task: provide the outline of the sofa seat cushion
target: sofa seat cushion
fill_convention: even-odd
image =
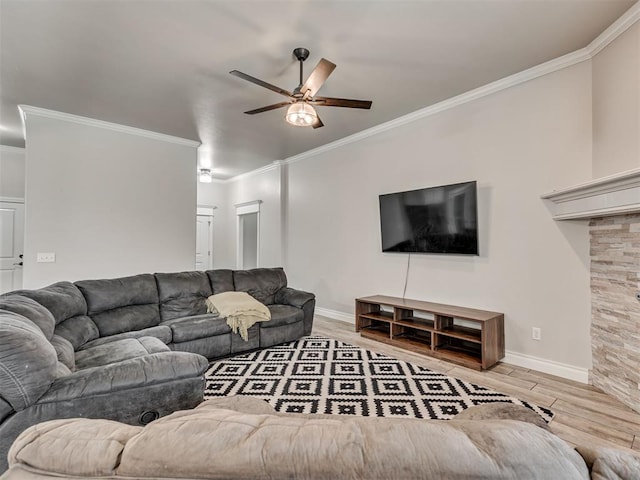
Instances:
[[[154,337],[144,337],[135,339],[124,339],[97,346],[80,351],[76,353],[76,367],[78,370],[110,364],[119,362],[155,353],[166,352],[171,351],[163,342]]]
[[[227,324],[225,318],[210,314],[205,314],[201,315],[190,316],[169,320],[161,323],[162,326],[167,326],[171,328],[173,336],[173,342],[178,343],[185,342],[197,339],[221,335],[230,333],[231,329]]]
[[[271,328],[294,324],[298,322],[302,322],[304,318],[304,314],[301,309],[287,305],[269,305],[268,308],[271,313],[271,320],[260,324],[260,328]]]
[[[154,337],[160,340],[165,344],[172,342],[172,330],[167,326],[163,326],[159,325],[157,326],[151,327],[140,330],[127,332],[122,333],[105,337],[102,337],[87,343],[79,350],[82,350],[100,345],[102,345],[116,341],[129,338]]]

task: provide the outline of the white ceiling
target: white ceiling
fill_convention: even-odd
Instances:
[[[212,162],[215,176],[225,179],[334,141],[586,46],[635,2],[631,0],[345,0],[254,0],[0,0],[0,145],[24,146],[17,104],[26,104],[201,141],[202,162]],[[291,126],[284,121],[284,108],[249,117],[243,111],[282,101],[284,97],[228,74],[233,68],[291,91],[298,85],[298,67],[291,53],[294,47],[306,47],[312,52],[305,66],[305,78],[322,56],[338,66],[320,91],[320,95],[373,101],[372,110],[318,107],[325,127],[316,130]]]

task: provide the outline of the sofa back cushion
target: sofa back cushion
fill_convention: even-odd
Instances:
[[[36,402],[50,387],[56,377],[58,362],[56,351],[36,324],[19,314],[5,310],[0,310],[0,396],[17,411],[22,410]]]
[[[234,283],[233,270],[227,269],[218,269],[214,270],[209,270],[205,272],[209,278],[213,294],[221,293],[229,291],[235,291]]]
[[[158,301],[158,295],[155,278],[150,274],[142,274],[134,276],[112,279],[78,281],[75,284],[85,297],[88,308],[88,314],[95,323],[102,337],[145,328],[157,325],[160,321]]]
[[[98,329],[91,319],[87,315],[87,304],[84,297],[78,288],[72,282],[62,281],[37,290],[19,290],[11,293],[33,299],[50,311],[55,320],[55,326],[54,333],[68,339],[76,350],[89,341],[99,337]]]
[[[155,273],[158,291],[160,314],[162,321],[189,316],[205,314],[207,310],[205,302],[206,298],[212,295],[212,291],[208,276],[205,272],[195,271],[190,272],[170,273]]]
[[[278,290],[287,286],[287,279],[283,268],[260,268],[248,270],[237,270],[233,272],[234,285],[236,291],[242,291],[246,292],[265,305],[271,305],[275,303],[275,295]]]
[[[30,298],[22,295],[18,295],[11,293],[0,296],[0,310],[7,310],[21,315],[27,318],[38,326],[48,340],[53,337],[55,325],[55,319],[50,311],[42,305]]]
[[[54,317],[57,324],[75,316],[87,315],[87,305],[83,296],[72,282],[62,281],[37,290],[19,290],[10,293],[28,297],[34,300],[49,310]]]
[[[63,364],[71,371],[75,370],[75,355],[74,348],[70,341],[63,337],[59,335],[53,335],[50,341],[54,348],[56,352],[59,363],[60,362]]]

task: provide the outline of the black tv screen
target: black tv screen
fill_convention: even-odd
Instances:
[[[438,253],[478,255],[477,214],[477,192],[476,181],[394,193],[379,195],[382,245],[382,252]]]

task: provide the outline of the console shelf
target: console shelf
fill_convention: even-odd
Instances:
[[[362,336],[420,353],[456,363],[479,370],[490,368],[504,357],[504,315],[501,313],[380,295],[356,298],[356,329]]]

